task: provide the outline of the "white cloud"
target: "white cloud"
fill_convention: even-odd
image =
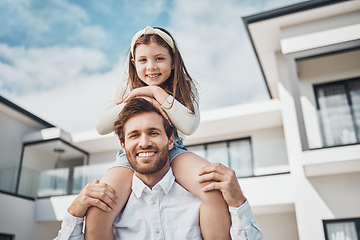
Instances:
[[[120,82],[120,71],[118,66],[107,72],[100,74],[94,74],[86,76],[83,76],[75,82],[68,82],[57,88],[52,89],[49,91],[44,91],[40,93],[35,93],[22,96],[15,98],[16,102],[30,111],[44,119],[60,127],[69,132],[82,131],[91,129],[95,129],[96,120],[99,113],[103,110]],[[31,104],[26,103],[31,102]]]
[[[124,72],[125,65],[119,63],[109,66],[103,53],[96,50],[77,47],[61,47],[35,48],[27,49],[23,47],[10,47],[0,43],[0,55],[2,59],[0,62],[0,90],[5,93],[4,95],[22,107],[50,122],[70,132],[94,129],[97,116],[104,108],[118,85],[119,85]]]
[[[0,63],[0,90],[5,88],[14,94],[22,95],[26,93],[43,91],[52,89],[52,88],[77,81],[85,76],[95,72],[100,72],[109,67],[106,57],[103,53],[97,50],[78,47],[56,47],[38,48],[10,47],[0,43],[0,55],[2,59]]]

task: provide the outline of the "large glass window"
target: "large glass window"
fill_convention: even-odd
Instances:
[[[11,240],[15,239],[15,236],[13,235],[0,233],[0,240]]]
[[[325,232],[326,240],[359,240],[360,238],[360,218],[355,218],[351,219],[331,220],[325,220],[324,223],[324,228]]]
[[[74,147],[67,143],[60,140],[52,140],[37,143],[27,144],[24,147],[19,181],[17,193],[22,196],[33,198],[65,195],[78,193],[79,186],[74,190],[74,171],[76,167],[86,165],[88,157],[86,153]]]
[[[344,81],[329,84],[314,86],[317,99],[317,104],[322,133],[323,146],[326,147],[336,146],[360,143],[360,79],[354,79],[350,80]]]
[[[248,177],[254,175],[253,166],[253,161],[251,143],[250,138],[244,138],[246,139],[241,139],[211,143],[190,146],[186,147],[191,151],[205,158],[210,162],[216,163],[220,163],[232,169],[236,172],[237,177]]]

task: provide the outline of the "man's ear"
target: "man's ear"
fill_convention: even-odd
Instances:
[[[125,144],[121,141],[120,140],[120,144],[123,150],[125,150]]]
[[[167,150],[171,150],[173,148],[174,142],[174,135],[173,133],[169,139],[169,149]]]

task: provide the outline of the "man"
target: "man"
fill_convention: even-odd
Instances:
[[[114,236],[123,239],[202,239],[199,221],[200,200],[176,183],[168,158],[168,151],[172,148],[174,141],[173,129],[152,104],[140,98],[130,100],[120,114],[118,119],[115,123],[115,132],[119,135],[120,142],[134,171],[131,195],[123,211],[116,219],[114,223]],[[212,181],[202,189],[206,192],[216,189],[221,191],[231,213],[232,226],[230,232],[232,239],[246,239],[251,240],[263,239],[263,235],[252,214],[250,207],[241,190],[234,172],[220,164],[209,164],[204,166],[199,174],[199,182]],[[83,217],[90,206],[95,206],[107,212],[116,205],[115,191],[107,185],[96,181],[86,186],[80,193],[68,210],[57,239],[83,239],[82,228]]]

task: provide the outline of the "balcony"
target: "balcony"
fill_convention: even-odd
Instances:
[[[37,132],[26,137],[23,149],[21,166],[19,170],[19,176],[16,191],[17,195],[33,199],[43,198],[47,198],[55,196],[62,196],[71,195],[79,193],[84,186],[95,179],[101,179],[105,172],[110,167],[110,163],[92,165],[88,165],[88,153],[74,146],[68,142],[61,130],[57,129],[47,129],[41,133]],[[39,139],[39,133],[41,136]]]

